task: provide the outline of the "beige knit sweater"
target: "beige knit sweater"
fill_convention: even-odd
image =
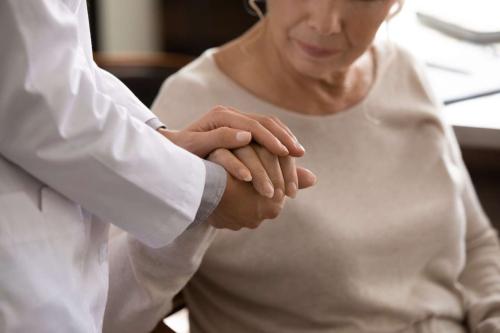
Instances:
[[[190,312],[192,333],[219,333],[420,332],[447,333],[479,332],[483,333],[500,332],[500,253],[496,235],[478,202],[451,129],[443,121],[436,101],[424,79],[421,67],[404,51],[393,45],[381,44],[376,47],[379,61],[376,81],[368,96],[359,104],[344,112],[328,116],[309,116],[287,111],[253,96],[222,73],[215,64],[212,49],[165,82],[153,109],[169,127],[181,128],[216,104],[230,105],[245,111],[277,116],[290,127],[307,149],[306,156],[299,161],[318,175],[318,184],[313,188],[300,192],[296,199],[288,201],[281,216],[255,230],[215,232],[207,227],[196,237],[172,246],[201,258],[208,246],[202,265],[184,290]],[[155,301],[142,301],[143,310],[168,308],[168,298],[190,278],[199,262],[193,262],[181,269],[137,245],[128,250],[144,268],[133,271],[139,285],[145,270],[148,277],[143,285]]]

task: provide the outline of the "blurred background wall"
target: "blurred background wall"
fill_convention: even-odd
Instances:
[[[100,50],[106,52],[155,52],[161,50],[160,17],[160,2],[156,0],[98,0],[96,3],[100,30],[99,32]]]
[[[195,55],[199,54],[207,48],[219,45],[239,35],[249,27],[256,22],[256,18],[249,14],[244,0],[88,0],[89,9],[92,25],[95,51],[117,54],[122,53],[174,52]]]

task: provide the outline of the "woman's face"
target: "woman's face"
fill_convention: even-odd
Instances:
[[[267,26],[271,35],[271,40],[283,60],[287,62],[298,72],[309,77],[321,78],[340,71],[344,71],[369,48],[378,29],[385,19],[396,0],[267,0]]]

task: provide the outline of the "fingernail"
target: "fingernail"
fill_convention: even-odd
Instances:
[[[303,151],[304,152],[305,152],[305,148],[297,141],[295,143],[296,148],[298,148],[298,149]]]
[[[273,198],[274,194],[274,186],[269,182],[265,184],[263,188],[263,195],[269,198]]]
[[[313,178],[311,179],[312,181],[312,185],[315,185],[316,184],[318,180],[316,175],[311,171],[307,169],[305,169],[309,175],[309,177]]]
[[[246,142],[250,141],[251,137],[251,133],[244,131],[240,131],[236,133],[236,137],[237,141],[242,142]]]
[[[239,172],[240,178],[247,182],[250,182],[252,179],[252,177],[249,171],[245,169],[241,169]]]
[[[313,186],[317,184],[318,181],[316,176],[313,174],[312,173],[313,182]]]
[[[296,148],[305,152],[305,149],[300,143],[296,137],[294,137],[294,144]]]
[[[293,182],[289,182],[287,186],[288,195],[293,198],[295,198],[298,190],[297,184]]]

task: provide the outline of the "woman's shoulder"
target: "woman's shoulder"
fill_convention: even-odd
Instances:
[[[395,70],[413,72],[422,70],[423,66],[423,61],[415,56],[410,50],[398,43],[388,40],[383,40],[375,42],[375,47],[380,65],[383,70],[389,70],[393,71]]]
[[[220,100],[225,98],[221,95],[225,90],[218,87],[221,82],[216,64],[213,60],[213,55],[214,49],[210,49],[181,69],[167,78],[163,83],[153,103],[152,110],[158,117],[168,124],[173,124],[174,127],[183,126],[187,121],[198,117],[215,105],[220,104]]]
[[[163,83],[160,93],[169,93],[173,90],[179,89],[183,91],[200,89],[205,92],[207,88],[216,86],[218,81],[217,75],[219,75],[217,67],[213,59],[213,55],[216,51],[216,49],[209,49],[190,63],[185,66],[175,73],[169,76]]]
[[[385,88],[396,92],[403,98],[411,100],[416,98],[421,100],[425,100],[434,105],[438,110],[441,106],[441,102],[437,99],[427,76],[426,69],[424,61],[416,56],[409,50],[405,47],[392,41],[383,41],[376,44],[377,53],[380,65],[378,69],[378,73]]]

